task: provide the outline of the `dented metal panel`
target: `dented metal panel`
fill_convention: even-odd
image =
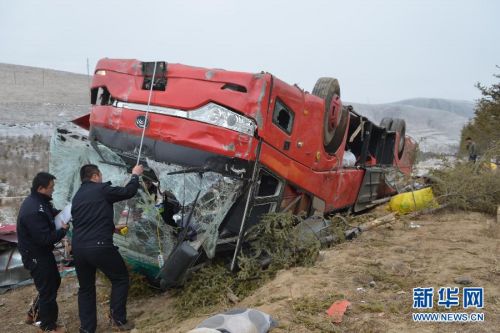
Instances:
[[[22,262],[20,253],[15,246],[7,246],[5,247],[0,245],[0,288],[4,288],[22,283],[31,279],[31,277],[28,270],[25,269]]]
[[[265,122],[265,117],[257,114],[266,112],[269,92],[269,82],[271,78],[271,74],[254,74],[213,69],[209,70],[201,68],[177,64],[169,64],[167,73],[168,87],[165,91],[154,91],[151,100],[151,105],[191,110],[211,102],[217,103],[239,112],[257,121],[260,129],[264,124],[259,124],[261,119]],[[96,70],[105,71],[106,75],[95,75],[92,84],[92,89],[100,87],[106,87],[115,100],[146,104],[149,96],[149,91],[141,89],[143,77],[141,71],[135,68],[140,66],[141,62],[134,60],[127,60],[123,62],[121,60],[103,59],[96,65]],[[247,92],[242,92],[224,88],[228,83],[243,87]]]
[[[151,113],[148,117],[148,126],[145,132],[145,137],[147,140],[156,141],[180,145],[212,153],[249,160],[254,159],[253,148],[257,145],[251,136],[227,129],[183,118]],[[144,112],[132,110],[126,110],[111,106],[102,106],[91,114],[90,121],[92,125],[91,130],[91,134],[100,132],[117,133],[116,136],[127,135],[134,141],[133,137],[140,137],[142,133],[142,128],[136,125],[137,118],[144,115]],[[116,140],[104,141],[111,135],[107,134],[101,138],[102,142],[111,147],[116,144]],[[234,150],[229,150],[224,148],[234,144]],[[155,150],[154,146],[150,146],[148,150]]]

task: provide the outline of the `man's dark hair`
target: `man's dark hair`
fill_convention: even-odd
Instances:
[[[82,182],[90,180],[94,174],[97,174],[97,176],[100,172],[98,166],[97,166],[93,164],[88,164],[83,166],[82,166],[80,170],[80,178]]]
[[[472,138],[470,137],[468,137],[464,140],[472,140]]]
[[[49,173],[45,172],[40,172],[33,178],[32,185],[32,189],[33,191],[37,191],[39,187],[46,188],[49,186],[51,181],[55,180],[56,178],[55,176]]]

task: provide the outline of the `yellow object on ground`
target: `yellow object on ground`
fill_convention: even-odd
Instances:
[[[423,209],[432,208],[438,207],[438,203],[434,197],[431,187],[426,188],[415,191],[404,193],[399,194],[392,197],[389,203],[389,207],[391,211],[396,212],[400,214],[406,214],[415,211]]]
[[[497,169],[497,165],[494,163],[489,163],[488,162],[487,167],[493,171],[496,171]]]
[[[120,229],[120,234],[123,235],[127,235],[128,233],[128,227],[126,226]]]
[[[117,234],[124,236],[126,236],[128,233],[128,227],[126,225],[120,224],[122,225],[116,225],[115,228],[114,232]]]

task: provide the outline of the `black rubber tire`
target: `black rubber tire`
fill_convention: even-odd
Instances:
[[[401,158],[403,153],[405,144],[406,124],[404,119],[400,119],[396,118],[397,119],[393,119],[390,129],[392,131],[399,133],[400,137],[400,139],[396,146],[398,153],[398,157]]]
[[[334,154],[339,148],[343,141],[347,128],[349,117],[349,107],[343,106],[340,114],[338,124],[335,129],[333,138],[327,146],[325,146],[325,150],[330,154]]]
[[[335,136],[336,128],[330,129],[329,122],[329,115],[331,103],[333,99],[336,96],[340,97],[340,86],[338,80],[334,78],[327,77],[323,77],[318,79],[313,89],[312,94],[319,97],[324,99],[325,103],[324,122],[323,139],[325,148],[329,146],[332,142]],[[336,110],[339,114],[341,110]]]
[[[391,130],[391,126],[393,122],[393,118],[387,118],[387,117],[382,119],[379,126],[386,129],[387,130]]]

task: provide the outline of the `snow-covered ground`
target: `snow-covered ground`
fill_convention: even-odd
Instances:
[[[427,152],[454,154],[457,152],[462,128],[469,120],[473,116],[474,104],[468,101],[461,101],[438,99],[420,98],[391,103],[374,105],[353,103],[355,110],[376,123],[380,123],[382,119],[388,117],[405,119],[407,126],[407,134],[413,137],[419,144],[420,150]]]
[[[54,130],[57,124],[52,122],[39,122],[35,123],[9,124],[0,124],[0,137],[17,137],[19,136],[30,137],[34,135],[50,136]]]
[[[417,176],[422,176],[426,175],[433,169],[439,169],[448,166],[452,165],[456,162],[456,158],[452,156],[444,156],[441,158],[430,158],[420,162],[415,166],[415,170],[414,175]]]
[[[453,135],[433,129],[417,129],[412,131],[409,130],[409,134],[416,140],[419,145],[419,149],[424,152],[431,152],[449,154],[454,154],[458,151],[459,145],[459,135]]]

